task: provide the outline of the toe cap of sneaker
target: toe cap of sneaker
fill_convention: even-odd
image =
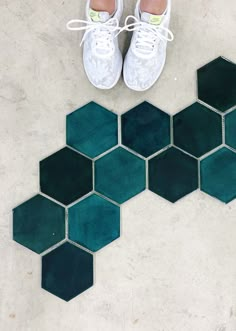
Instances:
[[[103,89],[110,89],[115,86],[119,79],[121,74],[122,66],[122,59],[121,55],[117,55],[115,59],[112,59],[109,63],[109,59],[107,65],[105,61],[100,61],[96,59],[92,59],[92,60],[85,57],[84,58],[84,68],[87,76],[92,85],[93,85],[98,88]]]

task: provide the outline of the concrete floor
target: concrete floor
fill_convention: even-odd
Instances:
[[[228,0],[226,4],[221,0],[174,0],[171,27],[175,35],[175,41],[169,45],[166,68],[158,83],[150,90],[144,93],[136,93],[127,89],[121,80],[113,90],[104,92],[95,89],[88,82],[83,71],[79,46],[80,34],[69,32],[65,29],[66,22],[72,18],[82,17],[85,1],[41,0],[0,0],[0,19],[1,23],[0,40],[0,104],[0,185],[0,329],[6,331],[57,331],[61,330],[84,331],[236,331],[236,201],[226,205],[197,191],[173,205],[149,192],[144,193],[127,202],[122,208],[122,237],[96,254],[96,282],[94,287],[67,304],[40,288],[40,257],[12,241],[12,208],[34,195],[38,190],[38,161],[62,147],[65,140],[65,115],[92,100],[120,114],[144,100],[148,101],[173,114],[190,104],[196,99],[196,69],[220,55],[236,61],[236,6],[234,0]],[[125,15],[132,12],[135,1],[125,1]],[[127,44],[127,34],[121,37],[121,45]]]

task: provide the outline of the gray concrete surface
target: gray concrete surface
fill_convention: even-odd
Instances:
[[[101,92],[90,85],[85,76],[81,62],[81,51],[79,47],[80,34],[66,31],[65,26],[68,19],[82,17],[85,1],[41,0],[0,0],[0,177],[0,330],[5,331],[219,331],[236,331],[236,200],[227,206],[197,191],[173,205],[147,191],[126,203],[122,208],[122,238],[96,254],[96,284],[92,289],[68,303],[62,301],[40,288],[40,257],[12,241],[12,208],[35,194],[38,190],[38,161],[64,145],[66,114],[90,101],[94,100],[120,114],[145,99],[173,114],[193,102],[196,97],[196,69],[220,54],[236,62],[236,6],[234,0],[223,1],[219,0],[174,0],[171,26],[176,38],[169,46],[166,68],[158,83],[149,91],[140,94],[127,90],[122,81],[111,91]],[[125,15],[132,12],[135,1],[125,1]],[[121,46],[125,49],[127,34],[121,37]]]

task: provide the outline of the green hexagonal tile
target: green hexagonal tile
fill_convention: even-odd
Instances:
[[[74,151],[69,148],[65,147],[40,162],[40,187],[42,192],[66,205],[71,203],[85,195],[92,190],[92,161],[84,156]]]
[[[137,106],[122,115],[121,119],[122,123],[122,144],[126,146],[135,151],[141,155],[147,157],[151,155],[165,147],[170,144],[170,116],[161,110],[147,102],[143,102]]]
[[[206,103],[219,110],[224,112],[232,107],[236,105],[236,64],[222,57],[218,57],[218,58],[212,61],[201,68],[197,71],[198,79],[198,98]]]
[[[94,252],[95,252],[102,248],[116,239],[120,236],[120,208],[107,200],[95,194],[93,194],[69,208],[68,214],[69,234],[69,239]]]
[[[41,195],[37,195],[17,207],[13,211],[13,239],[17,242],[37,253],[41,253],[65,238],[65,210],[63,207]]]
[[[201,156],[213,149],[222,144],[222,118],[220,115],[206,107],[196,102],[175,115],[173,119],[174,135],[174,144],[180,148],[197,157]]]
[[[198,188],[198,164],[197,160],[190,156],[175,148],[171,147],[165,151],[160,154],[149,160],[149,188],[150,190],[173,203],[183,197],[192,192]]]
[[[108,110],[101,106],[93,102],[91,102],[86,105],[73,112],[67,116],[66,127],[66,136],[67,144],[90,157],[93,158],[118,144],[118,120],[117,115]]]
[[[137,156],[131,153],[124,149],[119,147],[96,161],[95,164],[95,190],[113,200],[121,204],[144,190],[146,185],[145,182],[145,161]]]
[[[67,242],[52,251],[42,257],[42,288],[60,298],[66,301],[69,301],[89,288],[93,285],[93,255]]]
[[[201,190],[206,193],[222,201],[223,202],[228,203],[233,200],[236,196],[236,154],[230,150],[224,147],[212,154],[207,157],[201,161],[200,173],[201,185]]]

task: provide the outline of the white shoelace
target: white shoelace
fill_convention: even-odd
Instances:
[[[137,50],[144,50],[149,53],[153,51],[158,41],[172,41],[174,40],[174,36],[172,32],[167,28],[161,25],[152,25],[146,22],[141,21],[136,18],[135,16],[130,15],[126,18],[124,27],[120,30],[122,31],[126,30],[127,31],[136,31],[138,32],[135,45]],[[131,19],[135,22],[128,24],[128,22]],[[165,32],[164,34],[162,33]]]
[[[119,22],[117,18],[111,18],[105,22],[96,22],[77,19],[70,20],[67,24],[67,29],[74,31],[85,31],[85,33],[80,44],[81,47],[87,37],[89,32],[93,32],[95,39],[96,43],[95,45],[96,49],[102,51],[104,54],[104,56],[109,56],[114,50],[113,43],[113,39],[117,37],[122,30],[119,26]],[[81,24],[83,26],[77,26]],[[114,36],[114,32],[118,32],[115,34]]]

